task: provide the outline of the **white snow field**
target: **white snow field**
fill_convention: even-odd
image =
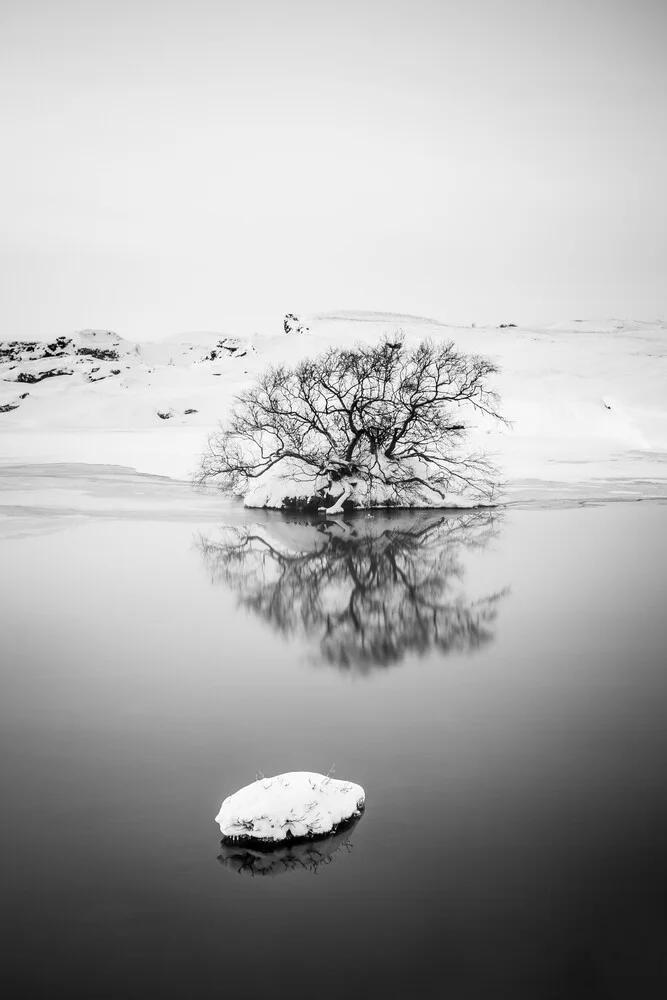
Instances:
[[[332,832],[342,824],[359,815],[365,805],[365,793],[361,785],[313,772],[290,772],[269,778],[263,776],[225,799],[216,818],[223,837],[231,839],[246,839],[277,843],[292,838],[322,836]]]
[[[332,346],[377,341],[386,333],[403,332],[409,345],[425,337],[453,341],[459,350],[488,355],[502,370],[496,381],[509,427],[479,420],[470,428],[470,446],[494,455],[505,483],[504,499],[636,497],[663,495],[667,492],[667,323],[660,321],[573,321],[535,329],[506,327],[460,328],[417,317],[378,313],[344,312],[299,317],[305,332],[285,334],[280,319],[272,332],[240,339],[221,333],[186,334],[154,343],[130,343],[111,331],[90,330],[44,342],[0,342],[0,466],[40,463],[81,463],[122,467],[185,481],[193,475],[209,435],[228,411],[233,397],[267,364],[292,363]],[[272,502],[272,490],[257,489],[252,505]]]
[[[366,794],[361,786],[351,781],[343,781],[328,774],[318,774],[313,771],[291,771],[268,778],[262,776],[225,799],[215,820],[223,836],[232,839],[260,840],[275,844],[293,837],[319,837],[336,830],[340,825],[360,815],[366,800]]]

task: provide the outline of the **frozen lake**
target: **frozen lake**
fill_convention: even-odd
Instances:
[[[4,979],[12,996],[123,997],[489,997],[662,996],[667,985],[667,791],[663,774],[667,751],[667,504],[658,502],[510,509],[503,514],[380,516],[324,524],[257,512],[222,512],[210,498],[196,501],[147,477],[95,492],[87,479],[79,492],[51,471],[46,496],[29,476],[0,514],[2,806]],[[214,818],[223,798],[256,777],[292,770],[328,771],[335,762],[335,776],[362,783],[368,796],[365,814],[345,836],[266,858],[222,848]]]

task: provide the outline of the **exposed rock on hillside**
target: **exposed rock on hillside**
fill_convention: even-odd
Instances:
[[[66,369],[48,369],[40,371],[20,371],[14,381],[21,383],[35,384],[49,378],[64,376],[71,376],[74,371]]]
[[[284,332],[289,335],[301,335],[309,332],[307,326],[301,321],[299,317],[294,314],[288,314],[284,317],[283,326]]]
[[[216,344],[201,361],[215,361],[222,357],[227,357],[231,356],[240,357],[244,357],[249,351],[254,349],[247,343],[238,338],[226,337],[218,341]]]

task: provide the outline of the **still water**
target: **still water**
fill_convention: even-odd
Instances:
[[[105,516],[4,518],[1,540],[3,979],[11,997],[427,997],[663,997],[667,988],[667,504],[631,503],[561,509],[513,509],[501,515],[421,515],[319,522],[236,512],[228,523]],[[222,846],[213,819],[223,797],[263,773],[332,768],[337,776],[361,783],[367,791],[367,809],[356,825],[336,837],[262,856]]]

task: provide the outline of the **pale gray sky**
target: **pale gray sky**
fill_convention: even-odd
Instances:
[[[0,337],[43,335],[89,326],[109,327],[128,337],[154,337],[182,330],[252,328],[290,312],[361,308],[419,313],[451,322],[498,322],[610,316],[667,317],[667,2],[658,0],[268,0],[0,0],[0,91],[2,227],[0,233]]]

